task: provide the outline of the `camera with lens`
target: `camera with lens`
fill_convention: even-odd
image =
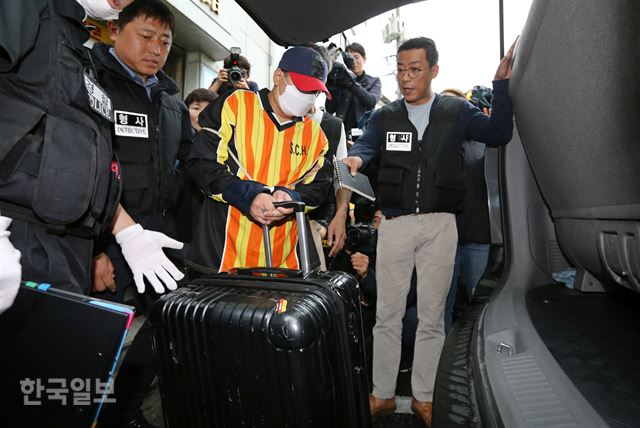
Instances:
[[[240,68],[238,64],[239,64],[241,49],[237,47],[232,47],[230,50],[231,67],[227,70],[229,81],[234,84],[240,82],[243,78],[245,73],[243,69]]]
[[[377,242],[377,231],[371,224],[356,223],[358,224],[347,226],[345,244],[344,248],[351,252],[358,252],[370,255],[375,253]]]
[[[346,85],[352,81],[355,77],[353,71],[355,64],[355,59],[351,54],[340,49],[338,51],[338,55],[328,75],[327,80],[328,83],[334,85]]]

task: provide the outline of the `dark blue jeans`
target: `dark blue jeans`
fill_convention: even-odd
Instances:
[[[445,335],[450,331],[453,321],[453,311],[457,293],[459,275],[462,275],[466,283],[468,303],[471,303],[476,288],[487,266],[490,247],[490,244],[469,243],[469,244],[458,245],[457,249],[453,276],[450,290],[447,297],[445,312]]]

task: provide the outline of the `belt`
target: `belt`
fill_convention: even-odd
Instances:
[[[418,212],[416,213],[405,214],[398,216],[384,215],[385,220],[390,220],[405,216],[415,216],[425,214],[430,214],[433,212]]]

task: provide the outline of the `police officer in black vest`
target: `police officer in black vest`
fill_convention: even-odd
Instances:
[[[137,0],[122,10],[117,21],[108,22],[109,36],[115,45],[98,44],[94,46],[93,53],[99,82],[111,96],[114,108],[113,138],[115,151],[120,161],[123,178],[123,191],[121,203],[136,221],[145,227],[160,231],[170,236],[176,236],[175,211],[182,192],[182,165],[191,147],[192,134],[190,117],[186,106],[175,94],[179,91],[174,81],[161,70],[167,60],[175,30],[175,19],[168,7],[159,0]],[[109,426],[149,426],[138,409],[155,374],[151,343],[151,328],[146,323],[139,331],[121,367],[115,384],[116,408],[106,408],[105,419]],[[144,293],[146,288],[142,279],[133,276],[124,261],[118,245],[111,240],[95,261],[95,285],[97,290],[103,285],[116,292],[104,292],[96,295],[109,300],[123,301],[126,289],[136,287],[135,295],[139,312],[144,312],[155,296]],[[162,285],[149,281],[156,292],[162,292]],[[115,278],[111,280],[109,265],[112,264]]]
[[[181,172],[182,161],[190,150],[192,134],[189,115],[185,105],[176,95],[178,89],[174,81],[161,70],[165,63],[170,49],[175,28],[175,18],[168,8],[158,0],[137,0],[121,12],[118,20],[107,23],[114,46],[99,43],[93,47],[93,56],[97,71],[97,80],[111,96],[114,112],[114,122],[112,128],[114,148],[121,165],[123,180],[122,205],[135,220],[144,227],[160,231],[170,236],[177,237],[173,214],[181,192],[182,182]],[[115,291],[115,296],[110,293],[100,294],[102,298],[122,301],[125,289],[135,283],[139,293],[144,293],[145,285],[141,278],[133,277],[123,260],[119,246],[110,238],[100,250],[107,254],[100,254],[96,259],[95,271],[96,289],[102,291],[101,284]],[[110,280],[110,275],[99,276],[111,262],[115,268],[115,281]],[[159,282],[149,281],[157,293],[163,291]]]
[[[181,247],[181,243],[160,238],[141,228],[119,207],[120,187],[119,165],[113,157],[109,127],[114,115],[109,95],[95,82],[96,74],[88,50],[82,46],[89,36],[82,23],[85,17],[83,6],[98,19],[109,19],[118,15],[113,7],[130,1],[98,0],[37,0],[26,2],[0,2],[0,19],[6,24],[0,32],[0,207],[3,215],[12,219],[10,228],[12,244],[22,253],[22,279],[50,283],[55,287],[79,293],[88,293],[93,240],[103,229],[117,235],[131,269],[136,272],[147,272],[157,280],[157,275],[168,275],[163,265],[180,277],[162,251],[163,246]]]
[[[480,141],[492,146],[506,144],[512,136],[512,107],[508,92],[513,47],[501,62],[495,75],[493,112],[490,118],[465,100],[454,97],[442,97],[431,90],[431,82],[438,74],[438,53],[433,40],[422,37],[408,40],[398,48],[397,77],[403,99],[391,103],[373,113],[365,131],[344,160],[353,173],[379,153],[381,157],[377,181],[377,203],[384,215],[378,231],[376,278],[378,289],[376,318],[374,333],[373,392],[370,398],[371,413],[375,416],[392,412],[396,408],[394,398],[400,354],[401,322],[413,268],[417,274],[418,320],[412,376],[412,409],[430,427],[435,375],[444,340],[444,306],[452,276],[457,240],[455,213],[462,209],[465,184],[462,168],[463,162],[462,144],[465,139]]]
[[[9,229],[11,242],[21,253],[22,280],[51,283],[53,287],[79,293],[89,293],[92,251],[95,237],[107,230],[114,235],[134,276],[145,276],[153,282],[163,282],[169,287],[183,276],[163,253],[162,247],[182,248],[182,244],[160,233],[142,229],[119,204],[121,179],[120,168],[112,153],[111,130],[114,112],[110,96],[96,81],[96,72],[88,49],[83,46],[89,35],[83,24],[86,13],[97,19],[115,19],[118,13],[114,7],[127,5],[131,0],[31,0],[28,1],[0,1],[0,106],[0,209],[4,217],[11,219]],[[8,329],[25,315],[26,308],[19,293],[16,303],[3,314],[0,325]],[[12,347],[3,337],[3,346]],[[0,370],[11,370],[10,364]]]

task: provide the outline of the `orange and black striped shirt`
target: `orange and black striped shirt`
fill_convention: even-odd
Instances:
[[[198,265],[222,272],[238,267],[265,266],[265,257],[261,225],[255,222],[248,216],[253,199],[260,193],[279,187],[288,189],[293,198],[302,200],[311,208],[320,205],[330,190],[331,171],[324,158],[328,146],[327,139],[318,125],[307,117],[282,124],[276,119],[268,102],[268,90],[257,93],[238,89],[216,108],[207,109],[199,119],[205,129],[196,137],[188,166],[189,171],[210,198],[203,203],[194,236],[193,248],[187,258]],[[270,228],[274,266],[297,269],[299,265],[296,252],[297,236],[295,219]]]

